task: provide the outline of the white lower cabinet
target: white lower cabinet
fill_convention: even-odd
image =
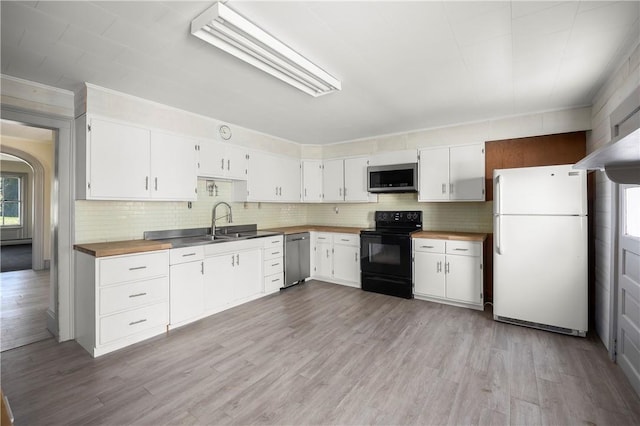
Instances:
[[[360,248],[359,235],[355,234],[332,233],[320,232],[312,232],[311,237],[313,248],[312,254],[313,258],[312,278],[335,283],[360,288]]]
[[[483,310],[483,277],[482,242],[470,241],[455,241],[417,238],[413,240],[414,260],[413,275],[414,287],[414,297],[416,298],[476,309]]]
[[[75,337],[79,344],[94,357],[102,355],[159,334],[165,332],[169,323],[169,250],[104,257],[96,257],[79,251],[75,251]]]
[[[204,272],[204,297],[205,311],[207,315],[235,306],[244,302],[263,295],[264,277],[262,271],[262,256],[263,242],[257,239],[207,245],[203,247],[205,251]]]
[[[205,310],[204,305],[204,251],[202,246],[197,246],[170,250],[170,323],[172,327],[178,326],[200,318],[203,316]]]

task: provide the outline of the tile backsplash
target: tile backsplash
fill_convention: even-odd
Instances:
[[[257,224],[259,228],[265,228],[309,224],[366,227],[373,227],[373,212],[377,210],[423,210],[423,229],[428,230],[440,230],[474,232],[492,232],[492,202],[456,203],[417,203],[417,194],[380,194],[377,203],[357,203],[298,204],[278,203],[232,202],[232,182],[215,181],[217,195],[210,195],[205,180],[198,180],[198,200],[193,203],[190,209],[187,202],[91,201],[76,201],[76,243],[81,243],[141,239],[145,231],[205,227],[209,227],[211,223],[211,211],[214,204],[220,201],[227,201],[233,208],[233,224]],[[223,226],[227,222],[222,219],[218,223]],[[219,215],[224,214],[223,210],[219,210]]]

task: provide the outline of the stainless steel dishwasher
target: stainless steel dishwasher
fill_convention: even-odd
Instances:
[[[310,277],[310,236],[308,232],[292,234],[285,236],[285,263],[284,288],[291,286]]]

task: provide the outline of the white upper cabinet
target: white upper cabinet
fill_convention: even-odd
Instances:
[[[196,190],[197,186],[195,141],[174,135],[151,131],[151,171],[152,181],[150,182],[151,198],[158,200],[167,200],[174,201],[183,200],[188,201],[197,199]]]
[[[484,144],[469,145],[423,149],[419,151],[419,190],[418,201],[485,201],[485,163]]]
[[[369,201],[369,194],[367,190],[367,169],[369,162],[368,157],[360,157],[356,158],[349,158],[344,160],[344,200],[351,202],[364,202]]]
[[[226,143],[218,142],[214,140],[207,140],[198,142],[198,176],[205,177],[230,179],[235,180],[246,180],[247,176],[248,160],[247,161],[248,149]]]
[[[282,202],[300,202],[301,180],[300,161],[294,158],[281,156],[259,151],[253,151],[249,154],[248,175],[247,182],[234,182],[234,201]]]
[[[328,202],[344,201],[344,197],[343,193],[344,189],[344,159],[336,159],[334,160],[325,160],[323,163],[324,170],[323,171],[323,192],[324,194],[323,201]]]
[[[367,168],[369,161],[367,157],[357,157],[353,158],[326,160],[323,163],[323,182],[324,202],[337,202],[341,201],[356,202],[365,202],[370,201],[370,195],[367,191]]]
[[[322,202],[323,184],[323,165],[321,160],[302,160],[302,202]]]
[[[177,201],[197,199],[196,188],[197,188],[195,143],[190,139],[151,130],[140,126],[99,118],[82,116],[76,120],[77,140],[77,180],[76,195],[77,199],[98,200],[164,200]]]

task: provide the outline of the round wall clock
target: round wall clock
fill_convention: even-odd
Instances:
[[[224,140],[228,140],[230,139],[232,135],[230,127],[226,125],[222,125],[219,127],[219,131],[220,137]]]

